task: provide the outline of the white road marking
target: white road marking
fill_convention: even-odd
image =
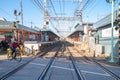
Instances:
[[[74,71],[74,69],[62,67],[57,66],[53,66],[51,67],[62,69],[73,71]]]
[[[107,74],[92,72],[90,71],[81,70],[81,72],[93,74],[98,75],[107,76],[111,76]],[[62,67],[57,66],[53,66],[51,67],[62,69],[67,70],[74,71],[74,69]],[[32,63],[29,64],[31,64],[43,66],[45,66],[45,64]]]
[[[106,76],[110,76],[111,75],[99,73],[88,71],[81,70],[82,72],[87,73],[98,75]]]
[[[33,63],[29,63],[31,64],[43,66],[46,66],[43,64]]]

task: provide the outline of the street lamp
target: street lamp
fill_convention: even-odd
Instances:
[[[113,33],[114,33],[113,29],[114,25],[114,4],[115,0],[106,0],[107,3],[112,3],[112,8],[111,21],[111,29],[112,27],[111,32],[111,54],[110,58],[111,56],[110,62],[114,62],[114,53],[113,55],[114,51],[114,37]]]

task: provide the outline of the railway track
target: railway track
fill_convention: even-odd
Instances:
[[[95,64],[107,73],[116,80],[120,80],[120,77],[110,70],[103,66],[94,59],[91,60],[95,63],[93,64]]]
[[[56,46],[51,46],[53,47],[48,47],[43,53],[43,51],[39,54],[35,56],[33,56],[35,57],[27,61],[16,66],[13,66],[12,69],[10,69],[2,74],[1,76],[0,74],[0,80],[4,80],[14,74],[19,71],[28,64],[37,58],[38,58],[44,55],[49,52],[49,51],[55,47]]]
[[[30,79],[33,80],[54,80],[52,79],[59,80],[64,80],[66,76],[67,78],[67,80],[69,79],[70,80],[97,80],[95,79],[89,79],[87,75],[86,77],[87,72],[89,73],[93,73],[93,72],[85,71],[80,66],[84,64],[85,66],[86,64],[78,62],[75,56],[77,54],[81,55],[80,54],[80,52],[79,54],[77,50],[75,53],[75,49],[70,49],[73,47],[68,47],[67,44],[63,43],[60,43],[59,46],[57,44],[56,47],[53,51],[50,52],[54,53],[54,55],[49,53],[47,53],[47,51],[44,53],[42,53],[38,56],[37,56],[29,61],[18,66],[19,67],[14,68],[14,70],[11,70],[0,76],[0,80],[5,80],[5,79],[9,80],[13,80],[8,78],[12,76],[11,75],[15,74],[16,73],[26,66],[27,64],[38,65],[38,67],[42,66],[41,70],[39,72],[39,68],[37,71],[39,74],[34,78],[36,79]],[[93,60],[87,57],[82,55],[84,57],[81,59],[82,58],[78,58],[83,61],[80,62],[84,62],[90,65],[94,66],[94,70],[96,69],[96,70],[100,68],[101,75],[100,73],[95,73],[94,71],[94,76],[95,75],[100,74],[101,76],[103,72],[104,73],[103,75],[105,74],[106,75],[108,79],[102,79],[105,80],[120,80],[120,77],[114,74],[114,73],[107,69],[99,63],[93,59]],[[43,56],[47,55],[48,54],[52,55],[48,58],[47,59],[48,62],[44,65],[38,62],[39,63],[33,63],[36,61],[32,62],[32,61],[36,59],[34,58],[41,58],[42,60]],[[64,56],[65,59],[65,54],[69,56],[66,56],[67,63],[63,58],[63,61],[58,62],[60,61],[57,59]],[[60,65],[60,64],[64,65],[63,67],[61,66]],[[60,76],[61,76],[62,74],[62,77],[57,77]],[[64,44],[63,46],[60,44]],[[59,53],[59,57],[58,56]],[[90,62],[87,62],[88,61]],[[110,75],[107,75],[108,74]],[[70,76],[67,76],[68,75]]]
[[[113,78],[115,79],[113,80],[120,80],[120,76],[116,75],[115,73],[108,69],[103,65],[98,62],[93,58],[90,58],[84,55],[82,56],[87,60],[88,60],[99,67],[100,68],[105,72],[111,76]],[[79,54],[81,52],[79,51],[78,50],[74,48]],[[82,55],[82,54],[81,53],[81,55]]]
[[[0,80],[4,80],[12,75],[23,68],[25,66],[30,63],[30,62],[34,60],[34,58],[30,60],[25,63],[22,64],[14,67],[8,71],[4,73],[1,75],[0,76]]]
[[[55,61],[55,57],[57,57],[58,53],[58,52],[60,49],[60,47],[52,58],[51,56],[49,63],[47,64],[42,72],[42,73],[37,80],[50,80],[54,78],[55,80],[55,74],[52,74],[56,72],[57,71],[51,70],[50,71],[50,67],[52,69],[54,67],[53,60],[54,62],[55,63],[54,59]],[[82,74],[79,70],[77,66],[74,61],[74,59],[70,51],[69,52],[69,53],[71,57],[70,56],[71,61],[69,61],[69,66],[71,67],[70,64],[71,62],[73,67],[71,68],[74,68],[75,71],[77,75],[78,79],[76,80],[85,80]],[[66,49],[65,45],[63,45],[61,49],[61,51],[63,54]],[[70,74],[74,77],[73,74],[73,73]],[[58,73],[62,73],[60,72],[62,71],[58,72]],[[58,68],[60,68],[59,66]],[[52,68],[52,66],[53,66],[53,67]],[[64,72],[63,73],[64,75]],[[49,76],[49,77],[48,78],[48,76]],[[51,79],[51,77],[52,77],[52,78]],[[57,79],[57,78],[56,77],[56,79]],[[74,79],[75,78],[73,78],[73,79]]]
[[[71,76],[73,76],[73,78],[72,79],[74,79],[75,76],[78,78],[74,80],[85,80],[85,79],[81,71],[79,69],[76,63],[75,62],[74,58],[73,57],[70,51],[65,45],[63,45],[62,50],[61,52],[64,53],[64,51],[67,51],[69,53],[70,57],[69,58],[70,58],[69,65],[71,67],[70,65],[71,63],[71,62],[73,67],[72,67],[73,69],[70,70],[74,70],[76,72],[76,75],[75,74],[73,74],[73,72],[71,73]],[[45,78],[45,80],[52,80],[54,78],[54,80],[56,75],[52,73],[55,73],[56,71],[53,71],[53,70],[51,72],[49,72],[49,75],[47,75],[47,77],[49,76],[49,78]],[[48,68],[46,70],[44,70],[44,73],[45,75],[42,75],[42,77],[45,77],[45,75],[47,74]],[[44,80],[44,78],[39,78],[38,80]],[[50,66],[54,66],[54,64]],[[61,73],[61,71],[57,73]],[[64,71],[63,71],[63,75],[64,75]],[[51,76],[53,77],[51,78]],[[53,61],[53,60],[52,60]],[[53,63],[53,62],[52,62]],[[55,63],[55,62],[54,63]],[[47,67],[47,66],[46,66]],[[50,67],[49,67],[50,68]],[[59,67],[60,68],[60,67]],[[45,71],[46,71],[46,72]],[[69,73],[68,73],[69,74]],[[60,76],[60,75],[59,75]],[[74,75],[74,76],[73,75]],[[56,78],[57,79],[57,78]],[[71,79],[70,80],[71,80]]]
[[[80,70],[75,62],[75,60],[72,54],[68,48],[67,49],[70,55],[70,58],[74,67],[74,69],[77,75],[78,79],[79,80],[86,80],[84,76]]]
[[[58,54],[59,51],[61,47],[60,45],[54,55],[54,56],[51,57],[48,63],[45,67],[42,72],[39,76],[37,80],[44,80],[45,77],[53,62],[55,58]]]

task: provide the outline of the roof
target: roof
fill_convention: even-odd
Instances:
[[[9,21],[2,21],[1,19],[0,24],[0,29],[7,29],[5,28],[10,29],[14,28],[12,27],[13,25],[13,23]]]
[[[4,18],[0,18],[0,21],[8,21]]]
[[[39,31],[44,31],[49,33],[47,34],[52,34],[58,37],[60,37],[58,35],[51,30],[49,29],[42,29]]]
[[[30,32],[39,33],[39,31],[37,31],[34,29],[30,28],[26,26],[22,26],[21,24],[18,24],[17,28],[22,30],[23,29]]]
[[[93,25],[94,28],[99,28],[104,27],[109,24],[111,24],[111,14],[108,15],[95,23]],[[118,14],[117,15],[118,11],[115,11],[114,14],[114,22],[116,18]]]
[[[93,26],[93,23],[83,23],[82,26],[78,23],[75,27],[75,30],[71,32],[69,36],[70,36],[76,32],[79,32],[83,33],[84,31],[84,26],[87,25],[90,27],[91,26]]]
[[[0,21],[0,29],[15,29],[13,26],[13,22],[7,21]],[[23,29],[27,31],[34,32],[34,33],[38,33],[39,32],[26,26],[21,27],[23,26],[20,24],[19,25],[18,23],[17,28],[22,30]]]

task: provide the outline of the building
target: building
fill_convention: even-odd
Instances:
[[[18,41],[23,40],[25,41],[30,40],[35,40],[39,38],[39,32],[35,30],[25,26],[23,26],[19,24],[15,25],[18,26],[16,28],[12,26],[15,24],[13,22],[0,20],[0,41],[5,39],[6,40],[9,42],[11,41],[11,37],[12,39],[15,34],[14,33],[15,30],[17,30],[17,35]]]

